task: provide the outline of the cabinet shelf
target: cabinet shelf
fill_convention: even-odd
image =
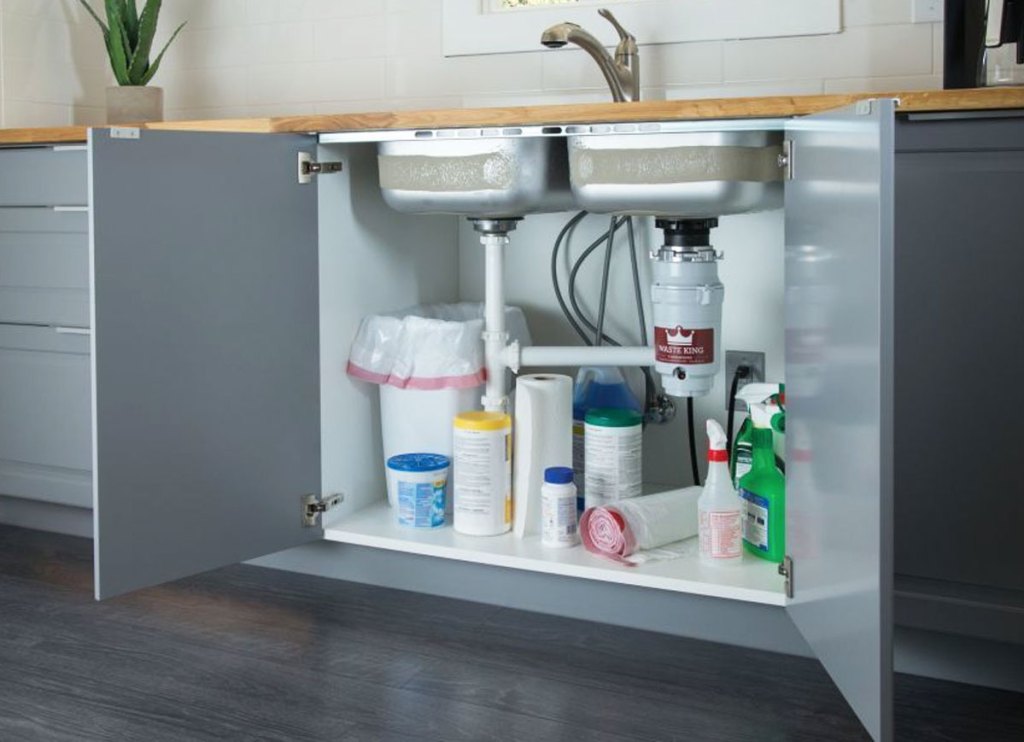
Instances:
[[[459,534],[449,525],[436,529],[416,529],[397,525],[394,511],[385,503],[378,503],[346,516],[325,528],[325,540],[439,558],[465,561],[493,566],[608,582],[778,606],[785,605],[783,579],[777,572],[777,566],[748,556],[740,567],[712,568],[700,564],[696,552],[673,560],[647,563],[636,566],[621,565],[589,554],[580,546],[567,549],[554,549],[542,547],[539,536],[518,539],[510,533],[492,537],[478,537]]]

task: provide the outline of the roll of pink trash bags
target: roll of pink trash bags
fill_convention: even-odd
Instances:
[[[652,559],[674,558],[686,553],[686,548],[668,549],[661,548],[696,536],[698,532],[697,502],[702,490],[701,486],[688,488],[628,499],[586,510],[580,520],[580,532],[582,543],[588,552],[625,564],[633,565]]]

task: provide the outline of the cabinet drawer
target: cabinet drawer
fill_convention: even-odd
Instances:
[[[0,149],[0,206],[21,206],[88,205],[87,170],[87,154],[84,145],[67,147],[40,147]]]
[[[60,211],[49,208],[0,208],[0,322],[87,326],[89,322],[88,214],[83,211]]]
[[[91,398],[89,340],[88,336],[62,334],[51,328],[0,325],[0,494],[15,496],[86,507],[91,507]]]

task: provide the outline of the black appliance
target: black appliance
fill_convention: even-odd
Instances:
[[[1024,66],[1024,0],[945,0],[944,51],[944,88],[963,88],[980,87],[986,85],[986,49],[993,49],[1009,44],[1016,45],[1016,63]]]

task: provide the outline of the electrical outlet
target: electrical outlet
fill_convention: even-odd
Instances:
[[[912,0],[912,23],[921,23],[942,22],[944,14],[944,0]]]
[[[765,353],[753,351],[737,351],[727,350],[725,356],[725,409],[729,409],[729,397],[733,376],[737,367],[744,365],[749,367],[750,373],[747,377],[739,381],[738,389],[750,383],[765,381]],[[743,402],[737,402],[734,409],[743,411]]]

